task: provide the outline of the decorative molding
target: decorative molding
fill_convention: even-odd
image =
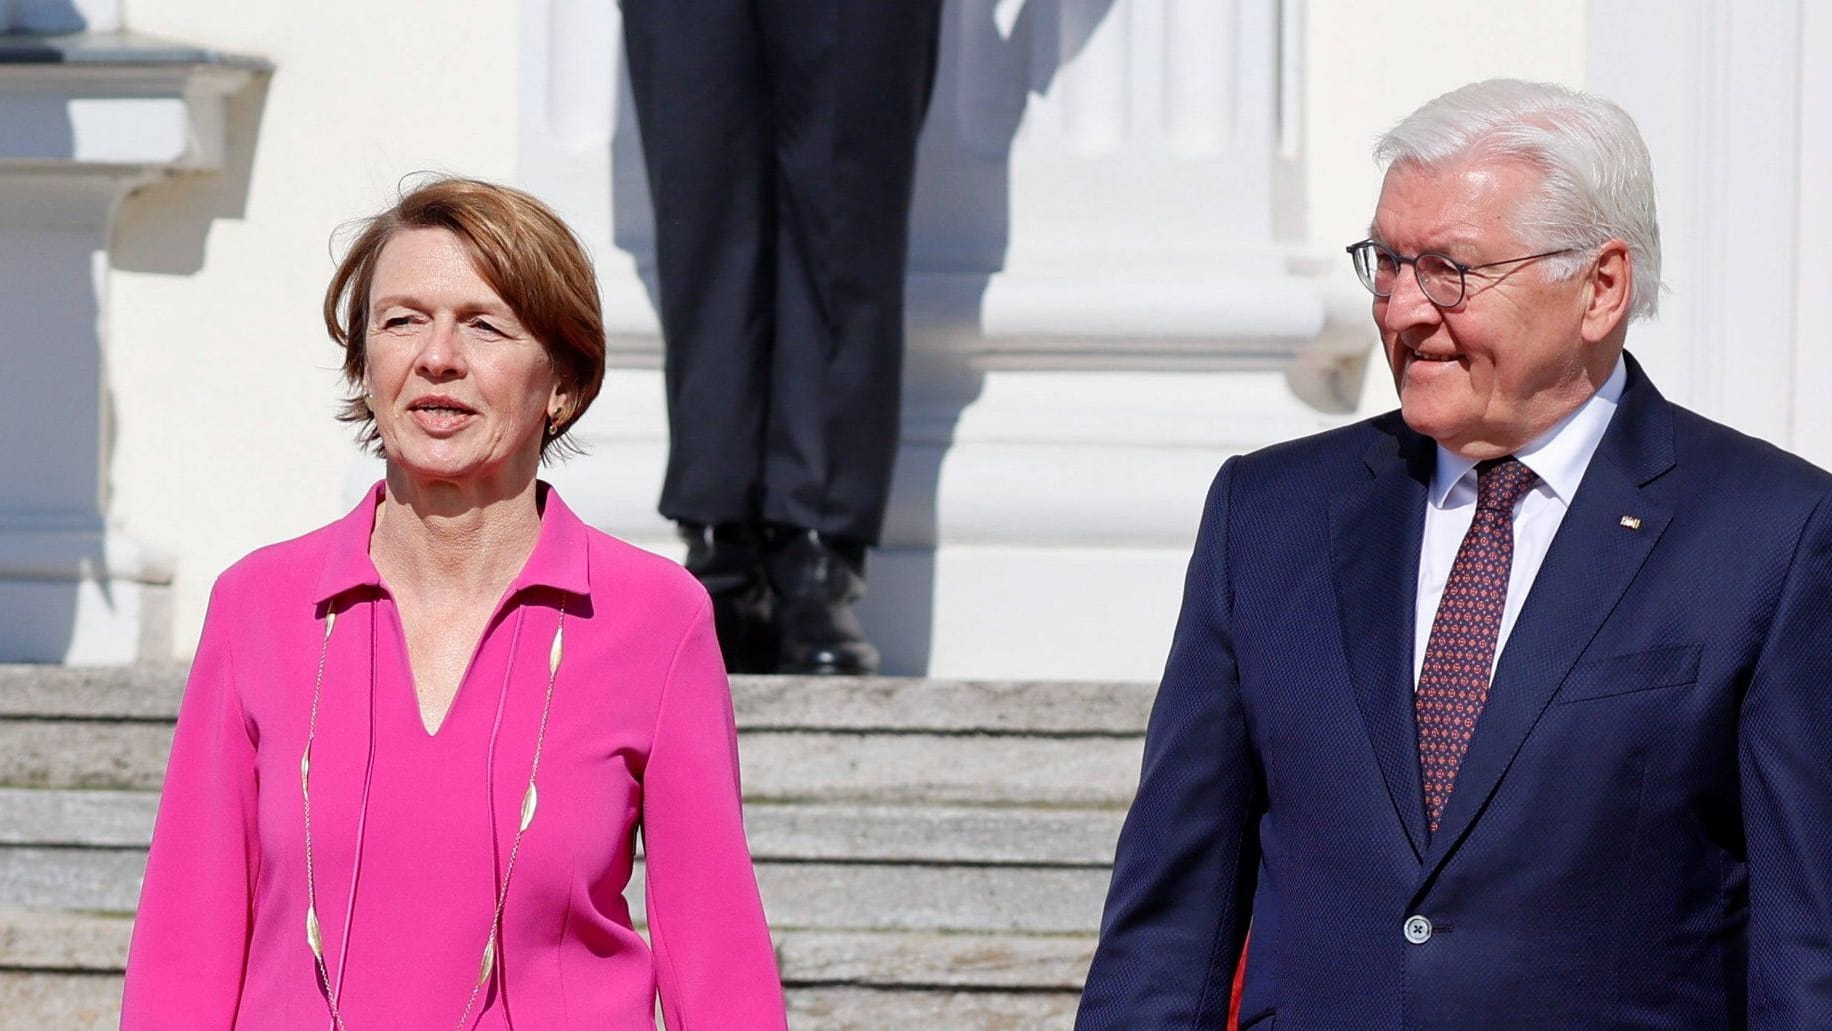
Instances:
[[[1205,487],[1225,456],[1338,424],[1355,406],[1369,353],[1365,295],[1332,296],[1317,256],[1303,252],[1301,2],[1293,0],[948,0],[937,85],[920,150],[910,261],[901,444],[886,526],[865,611],[893,673],[971,673],[1019,667],[1031,676],[1135,672],[1161,652]],[[658,329],[651,300],[653,227],[614,19],[597,0],[523,0],[521,182],[557,207],[595,251],[616,370],[577,431],[590,457],[547,471],[577,511],[595,524],[672,554],[673,533],[653,509],[667,454]],[[1126,612],[1074,649],[979,633],[991,612],[1054,612],[1062,597],[1097,593]]]
[[[136,177],[170,172],[210,170],[220,167],[223,154],[223,100],[248,83],[254,73],[243,69],[165,65],[140,68],[100,65],[0,64],[0,123],[9,129],[0,139],[0,174],[30,171]]]
[[[922,147],[912,242],[909,304],[913,349],[936,348],[987,367],[1242,368],[1297,364],[1311,351],[1336,349],[1326,338],[1324,279],[1296,271],[1283,239],[1303,235],[1288,208],[1298,170],[1301,5],[1292,0],[959,0],[948,4],[938,85]],[[652,229],[633,113],[621,78],[620,25],[610,6],[590,0],[523,0],[521,180],[556,206],[589,242],[598,263],[614,364],[654,368],[661,348],[652,297]]]
[[[104,359],[108,326],[108,255],[117,204],[132,188],[160,175],[216,169],[224,155],[224,98],[267,68],[263,63],[121,34],[49,38],[0,37],[0,309],[10,314],[12,334],[0,335],[0,364],[11,370],[0,382],[0,438],[25,444],[0,451],[0,611],[21,614],[0,624],[0,660],[112,664],[170,655],[169,568],[109,526],[107,493],[110,406]]]
[[[1798,175],[1802,126],[1832,114],[1802,107],[1801,0],[1748,4],[1717,0],[1675,5],[1654,0],[1623,0],[1590,7],[1589,87],[1622,104],[1637,120],[1652,152],[1662,225],[1665,290],[1658,319],[1633,326],[1629,341],[1667,393],[1680,402],[1783,446],[1795,446],[1799,270],[1801,191]]]

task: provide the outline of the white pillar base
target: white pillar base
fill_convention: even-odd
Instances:
[[[97,531],[11,529],[0,533],[0,613],[0,661],[59,663],[74,665],[116,665],[169,659],[172,654],[170,572],[146,560],[134,543],[119,534]]]
[[[884,673],[904,675],[1151,680],[1159,676],[1180,603],[1182,582],[1208,486],[1224,458],[1262,443],[1320,430],[1341,421],[1296,399],[1281,368],[1112,372],[953,368],[960,381],[950,386],[937,370],[914,368],[884,545],[868,559],[868,593],[860,614],[884,658]],[[583,519],[641,546],[678,559],[683,548],[655,509],[667,453],[661,376],[653,370],[612,369],[599,399],[576,431],[589,454],[542,471]],[[365,462],[351,475],[352,496],[380,475],[380,463]]]

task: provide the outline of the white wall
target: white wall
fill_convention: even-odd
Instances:
[[[123,205],[115,241],[109,367],[115,413],[112,512],[126,533],[169,556],[176,571],[176,651],[193,648],[210,584],[221,569],[251,548],[305,531],[338,516],[355,453],[344,428],[331,420],[339,356],[319,325],[320,294],[332,267],[326,241],[335,225],[384,205],[402,175],[429,168],[511,180],[516,170],[519,5],[468,0],[429,5],[356,3],[256,4],[226,0],[129,0],[124,20],[136,31],[267,57],[277,68],[265,93],[243,94],[232,108],[230,169],[150,187]],[[1374,136],[1422,100],[1470,80],[1503,73],[1583,85],[1585,0],[1516,4],[1308,0],[1304,3],[1305,57],[1299,239],[1346,299],[1358,292],[1339,247],[1361,236],[1379,185],[1367,149]],[[1372,375],[1361,406],[1375,411],[1391,406],[1390,387]],[[1263,374],[1242,389],[1281,389]]]
[[[131,30],[266,57],[277,68],[263,97],[249,90],[232,102],[230,170],[164,182],[129,198],[120,212],[114,246],[109,371],[116,413],[111,512],[126,533],[174,559],[178,653],[194,649],[210,585],[221,570],[252,548],[307,531],[341,514],[344,478],[356,452],[344,427],[331,419],[340,353],[324,334],[318,305],[333,266],[326,243],[334,227],[386,205],[402,175],[429,168],[507,180],[514,172],[516,13],[513,4],[450,0],[434,5],[321,0],[310,3],[248,3],[237,0],[130,0],[125,17]]]
[[[1371,353],[1377,341],[1363,289],[1357,284],[1342,247],[1365,237],[1381,184],[1370,152],[1377,136],[1429,99],[1473,81],[1496,77],[1513,77],[1585,87],[1586,0],[1551,0],[1534,4],[1408,0],[1366,4],[1355,0],[1306,0],[1308,34],[1305,143],[1308,173],[1306,237],[1340,288],[1336,296],[1354,298],[1349,310],[1338,314],[1363,324]],[[1357,414],[1366,416],[1393,408],[1397,400],[1379,356],[1372,353]]]
[[[1817,0],[1692,0],[1682,5],[1653,0],[1618,0],[1592,9],[1591,79],[1636,117],[1648,137],[1659,195],[1664,287],[1659,318],[1631,331],[1630,342],[1668,398],[1823,464],[1832,460],[1832,421],[1825,398],[1832,395],[1832,375],[1819,303],[1825,292],[1830,211],[1824,201],[1825,174],[1832,165],[1832,138],[1826,131],[1832,96],[1824,69],[1832,51],[1832,23]]]
[[[1311,170],[1308,194],[1312,238],[1323,244],[1339,243],[1333,257],[1343,257],[1339,248],[1364,237],[1380,185],[1369,152],[1376,136],[1427,100],[1469,82],[1492,77],[1512,77],[1555,82],[1580,88],[1585,84],[1586,0],[1547,0],[1533,3],[1445,2],[1441,0],[1389,0],[1377,4],[1347,0],[1307,0],[1309,38],[1305,145]]]

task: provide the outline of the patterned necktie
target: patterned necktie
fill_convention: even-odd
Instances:
[[[1435,834],[1475,727],[1486,703],[1500,621],[1506,600],[1513,549],[1513,513],[1515,505],[1537,480],[1536,474],[1512,456],[1479,463],[1476,513],[1454,559],[1428,639],[1415,699],[1419,754],[1429,829]]]

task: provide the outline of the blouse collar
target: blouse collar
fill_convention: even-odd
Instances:
[[[546,587],[576,595],[590,594],[587,526],[564,503],[548,482],[537,481],[537,502],[541,510],[540,532],[535,548],[505,595],[509,597],[529,588]],[[369,544],[386,484],[379,480],[347,515],[331,525],[325,561],[314,597],[319,604],[356,587],[382,587],[382,580],[369,554]]]

